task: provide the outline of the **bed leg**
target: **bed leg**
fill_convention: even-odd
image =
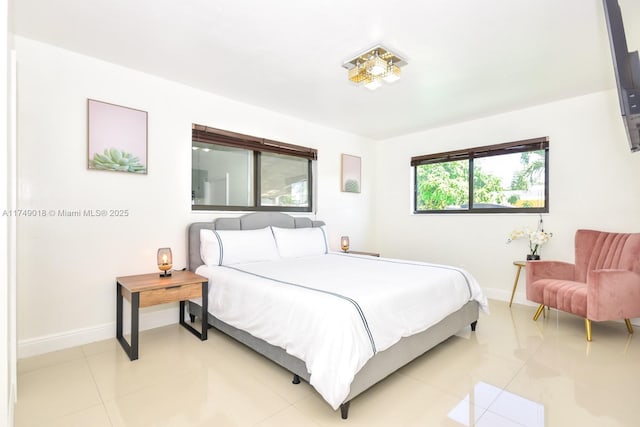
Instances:
[[[470,324],[471,328],[471,331],[475,331],[476,329],[477,324],[477,320],[475,321],[474,321]]]
[[[348,417],[349,408],[350,404],[350,401],[347,401],[340,405],[341,417],[341,418],[346,420]]]
[[[292,382],[294,384],[299,384],[300,382],[300,377],[296,374],[294,374]]]
[[[193,323],[195,322],[196,316],[193,314],[189,313],[190,322]]]

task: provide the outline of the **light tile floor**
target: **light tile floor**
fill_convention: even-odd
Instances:
[[[114,339],[20,360],[18,368],[19,399],[16,409],[16,426],[92,426],[254,426],[258,427],[315,426],[455,426],[500,427],[504,426],[559,427],[569,426],[628,427],[640,425],[640,336],[629,335],[623,323],[611,322],[593,323],[593,342],[586,342],[583,319],[554,311],[533,323],[534,307],[514,305],[510,310],[505,302],[491,301],[491,315],[482,314],[475,334],[467,328],[353,400],[348,421],[343,421],[308,384],[293,385],[288,372],[211,328],[208,341],[202,342],[177,325],[142,332],[140,336],[140,359],[132,363]]]

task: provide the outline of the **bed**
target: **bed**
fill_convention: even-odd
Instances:
[[[294,385],[303,379],[311,384],[334,409],[340,408],[342,418],[347,419],[351,400],[375,384],[465,327],[475,331],[480,309],[487,309],[487,301],[474,278],[463,270],[449,266],[331,252],[328,247],[324,223],[304,217],[293,217],[282,213],[266,212],[191,224],[188,232],[189,270],[209,278],[209,313],[203,313],[199,301],[189,301],[188,308],[192,322],[197,317],[292,372]],[[427,306],[427,301],[438,302]]]

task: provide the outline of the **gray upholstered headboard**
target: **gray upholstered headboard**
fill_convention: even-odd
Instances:
[[[326,224],[322,221],[315,221],[305,217],[293,217],[286,214],[275,212],[256,212],[237,217],[218,218],[210,222],[197,222],[190,225],[188,231],[188,265],[190,271],[195,271],[202,263],[200,252],[200,229],[228,230],[247,230],[260,229],[269,226],[274,226],[284,228],[295,228],[318,227]]]

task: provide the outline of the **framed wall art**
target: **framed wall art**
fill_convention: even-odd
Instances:
[[[147,118],[148,112],[90,99],[88,99],[88,168],[91,169],[124,172],[140,174],[147,174],[147,135],[148,129]]]
[[[341,192],[360,193],[361,191],[361,158],[356,156],[346,154],[342,154],[341,171]]]

